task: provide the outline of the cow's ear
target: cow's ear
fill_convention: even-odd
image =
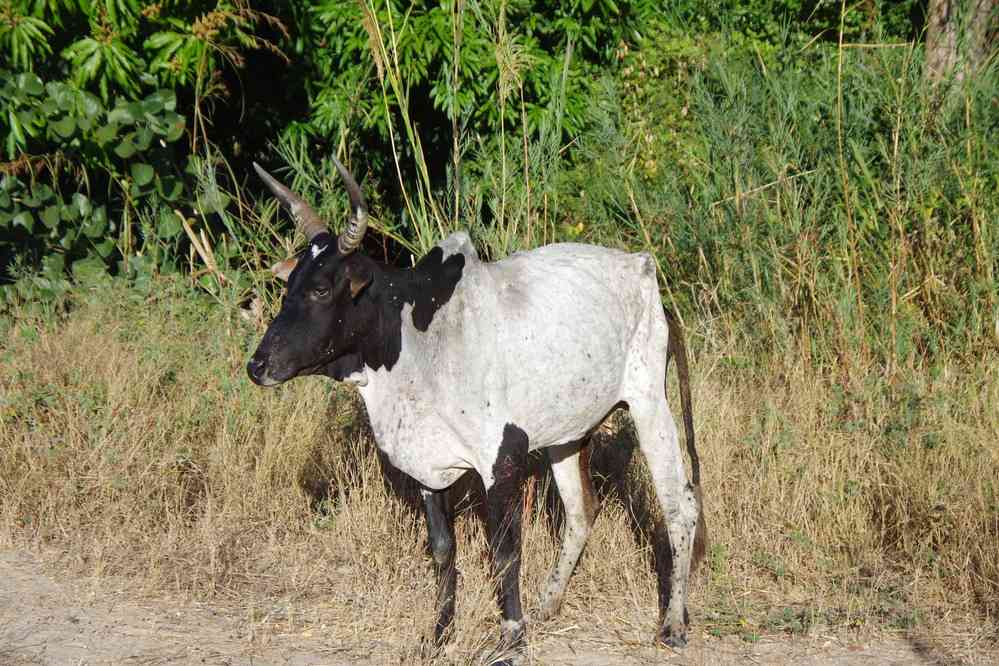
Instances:
[[[355,254],[345,262],[345,275],[348,281],[352,298],[356,298],[371,282],[373,278],[374,272],[372,263],[364,257]]]
[[[297,257],[292,257],[274,264],[271,268],[272,273],[279,279],[287,283],[290,275],[297,265],[298,259]]]

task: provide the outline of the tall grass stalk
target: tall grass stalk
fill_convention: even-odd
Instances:
[[[452,204],[452,215],[451,222],[452,228],[458,228],[460,224],[461,203],[462,199],[461,174],[461,165],[462,151],[460,115],[457,104],[461,81],[462,46],[464,39],[464,28],[466,0],[456,0],[452,5],[451,21],[452,27],[452,67],[449,80],[451,91],[449,109],[452,130],[451,179],[454,197]]]
[[[855,319],[856,326],[855,335],[860,341],[861,352],[864,356],[864,334],[865,311],[859,275],[858,257],[855,238],[857,233],[854,220],[849,171],[847,167],[844,146],[843,125],[844,121],[843,96],[843,63],[844,47],[843,34],[847,11],[847,0],[842,0],[840,10],[840,23],[838,36],[837,67],[836,126],[838,155],[842,188],[842,203],[846,218],[846,234],[849,252],[849,269],[856,295],[857,311]]]
[[[427,252],[445,232],[446,220],[437,203],[419,134],[414,129],[409,111],[409,100],[399,65],[398,48],[398,36],[390,6],[386,12],[388,32],[387,43],[374,5],[365,2],[362,7],[364,14],[364,26],[369,36],[369,46],[372,52],[382,90],[382,99],[388,123],[396,171],[415,237],[412,242],[419,255]],[[415,204],[403,181],[399,147],[396,143],[396,132],[393,126],[393,108],[397,108],[418,174],[415,190],[416,198]],[[405,31],[407,23],[405,18],[398,31]]]

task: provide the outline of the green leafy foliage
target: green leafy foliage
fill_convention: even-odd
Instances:
[[[119,38],[113,36],[103,40],[86,37],[75,42],[62,52],[62,56],[71,64],[76,84],[83,86],[93,81],[97,82],[102,98],[107,99],[113,86],[129,94],[134,95],[139,93],[139,73],[143,64],[138,55]]]
[[[182,137],[186,122],[175,110],[177,101],[172,91],[160,90],[136,101],[120,100],[110,109],[96,96],[65,82],[44,83],[35,74],[1,75],[0,104],[10,126],[3,141],[10,163],[0,183],[0,258],[27,253],[39,258],[46,274],[53,279],[71,267],[74,275],[110,264],[120,243],[131,231],[124,228],[129,215],[159,216],[185,194],[185,190],[171,145]],[[162,235],[168,239],[177,232],[168,226]]]
[[[32,71],[46,79],[62,79],[68,73],[78,87],[98,93],[105,102],[121,94],[136,98],[160,87],[200,88],[205,94],[225,66],[238,67],[243,64],[242,50],[273,46],[255,37],[254,31],[258,23],[271,18],[251,8],[244,0],[204,0],[148,3],[137,0],[3,0],[0,4],[0,51],[14,69]],[[217,94],[227,93],[223,86],[210,92]]]
[[[97,262],[130,273],[196,256],[205,266],[200,283],[241,283],[236,266],[257,270],[273,243],[248,225],[277,218],[250,216],[241,188],[251,159],[290,164],[289,178],[332,219],[343,209],[342,193],[326,154],[336,149],[365,183],[377,229],[417,254],[450,228],[469,227],[493,257],[550,240],[586,240],[650,249],[660,259],[671,300],[682,310],[698,307],[712,316],[745,308],[746,327],[788,353],[792,344],[862,352],[894,363],[939,349],[947,337],[982,341],[995,326],[995,236],[986,220],[994,218],[995,151],[980,137],[995,126],[994,107],[987,102],[995,67],[959,87],[963,110],[948,95],[922,85],[920,45],[923,5],[915,0],[878,0],[853,6],[810,0],[662,3],[645,0],[506,1],[300,0],[289,3],[223,0],[145,4],[136,0],[9,0],[0,4],[0,49],[16,71],[3,75],[0,108],[5,173],[0,201],[0,266],[22,254],[36,268],[82,276]],[[183,227],[174,208],[200,228]]]
[[[38,58],[49,55],[51,51],[49,40],[54,32],[50,25],[40,18],[32,15],[26,11],[25,3],[0,2],[0,51],[8,53],[12,66],[25,70],[31,70]]]
[[[563,69],[566,50],[574,52],[562,103],[564,129],[571,136],[582,129],[592,82],[604,68],[614,65],[617,45],[636,39],[644,22],[655,13],[658,3],[649,1],[578,0],[562,4],[522,0],[515,2],[414,2],[358,3],[353,0],[319,0],[306,10],[313,18],[296,52],[311,71],[305,86],[314,112],[309,123],[294,128],[327,137],[346,127],[357,126],[375,135],[379,147],[389,148],[392,117],[399,107],[385,104],[378,84],[388,66],[370,46],[377,30],[389,45],[407,88],[408,101],[425,137],[425,148],[432,156],[450,151],[454,122],[483,137],[496,138],[501,125],[516,126],[525,122],[533,131],[553,104],[552,95]],[[509,103],[496,104],[497,96]]]
[[[841,3],[823,0],[688,0],[671,4],[669,11],[672,24],[684,26],[688,33],[723,33],[730,38],[756,40],[758,47],[790,40],[800,45],[816,39],[823,41],[837,41],[841,24]],[[886,35],[896,40],[915,39],[921,34],[925,3],[918,0],[871,0],[867,2],[848,4],[848,11],[842,17],[843,37],[846,42],[875,40]]]
[[[48,273],[68,270],[80,260],[113,268],[120,255],[132,263],[141,259],[129,255],[148,242],[161,243],[165,263],[176,262],[182,242],[173,207],[196,202],[187,184],[189,159],[206,137],[209,128],[202,105],[231,95],[223,73],[243,66],[243,51],[275,46],[254,36],[259,21],[269,22],[281,35],[284,27],[240,0],[147,3],[137,0],[1,0],[0,5],[0,58],[17,70],[0,72],[0,138],[7,163],[3,165],[4,198],[0,204],[0,282],[9,279],[9,268],[17,255]],[[178,96],[185,101],[183,115],[178,112]],[[187,134],[191,141],[187,147],[178,141]]]

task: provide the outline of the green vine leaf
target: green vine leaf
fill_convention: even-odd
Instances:
[[[34,227],[34,219],[29,211],[21,211],[12,217],[12,226],[20,226],[24,228],[29,232],[32,232]]]
[[[50,127],[55,131],[58,136],[64,139],[71,137],[75,132],[77,127],[76,120],[71,116],[67,116],[51,124],[50,122]]]
[[[142,163],[133,163],[130,167],[130,171],[133,179],[136,184],[141,187],[147,185],[152,181],[155,174],[153,167],[148,164]]]
[[[137,149],[134,141],[135,133],[131,132],[124,136],[122,141],[114,149],[115,154],[124,159],[130,158],[136,153]]]
[[[50,229],[54,230],[58,227],[60,220],[60,206],[56,205],[50,205],[43,210],[40,217],[44,225]]]

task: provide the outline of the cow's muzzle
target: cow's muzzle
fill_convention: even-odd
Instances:
[[[247,362],[247,373],[252,382],[260,386],[267,387],[273,387],[283,382],[271,376],[268,370],[267,358],[258,358],[256,355]]]

